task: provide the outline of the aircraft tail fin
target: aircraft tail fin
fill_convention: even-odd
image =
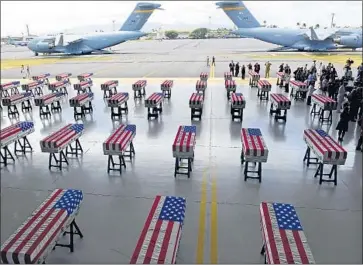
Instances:
[[[260,24],[247,8],[242,1],[224,1],[222,2],[217,2],[216,5],[223,10],[226,14],[238,28],[253,28],[262,26]]]
[[[144,25],[147,21],[153,12],[157,9],[161,9],[160,4],[150,3],[143,2],[145,3],[138,3],[133,11],[124,23],[120,29],[120,31],[137,31],[141,30]]]

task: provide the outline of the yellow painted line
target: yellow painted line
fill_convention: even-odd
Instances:
[[[203,175],[201,191],[200,211],[199,218],[199,226],[198,233],[197,250],[196,263],[199,264],[203,264],[204,256],[205,231],[206,227],[206,216],[207,196],[207,170],[203,170]]]
[[[217,264],[218,262],[218,214],[217,207],[218,209],[217,198],[217,184],[215,176],[214,175],[212,179],[211,196],[211,231],[210,252],[210,263],[213,264]]]
[[[156,9],[150,9],[148,10],[135,10],[134,13],[151,13]]]
[[[239,10],[243,10],[246,8],[242,7],[226,7],[222,8],[224,11],[228,11]]]

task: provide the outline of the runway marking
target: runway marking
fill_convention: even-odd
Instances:
[[[215,76],[215,65],[211,65],[210,68],[210,75],[209,73],[210,78],[213,78],[214,80]]]
[[[205,231],[206,227],[206,216],[207,196],[207,170],[206,168],[203,172],[203,174],[201,192],[200,210],[199,219],[198,239],[197,244],[197,252],[196,263],[199,264],[203,264],[204,256]]]
[[[210,263],[213,264],[217,264],[218,262],[218,214],[217,210],[218,206],[217,199],[217,184],[215,174],[213,171],[211,193],[211,232],[210,253]]]

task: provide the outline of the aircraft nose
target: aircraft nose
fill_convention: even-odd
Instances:
[[[28,48],[33,51],[34,50],[36,46],[36,42],[34,41],[30,41],[28,44]]]

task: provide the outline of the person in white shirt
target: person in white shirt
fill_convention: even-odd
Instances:
[[[345,88],[345,84],[343,80],[342,83],[340,87],[339,86],[337,101],[337,113],[340,113],[342,108],[345,96],[346,91]]]
[[[311,97],[316,89],[314,88],[313,84],[310,84],[309,87],[307,101],[307,105],[310,106],[311,104]]]

